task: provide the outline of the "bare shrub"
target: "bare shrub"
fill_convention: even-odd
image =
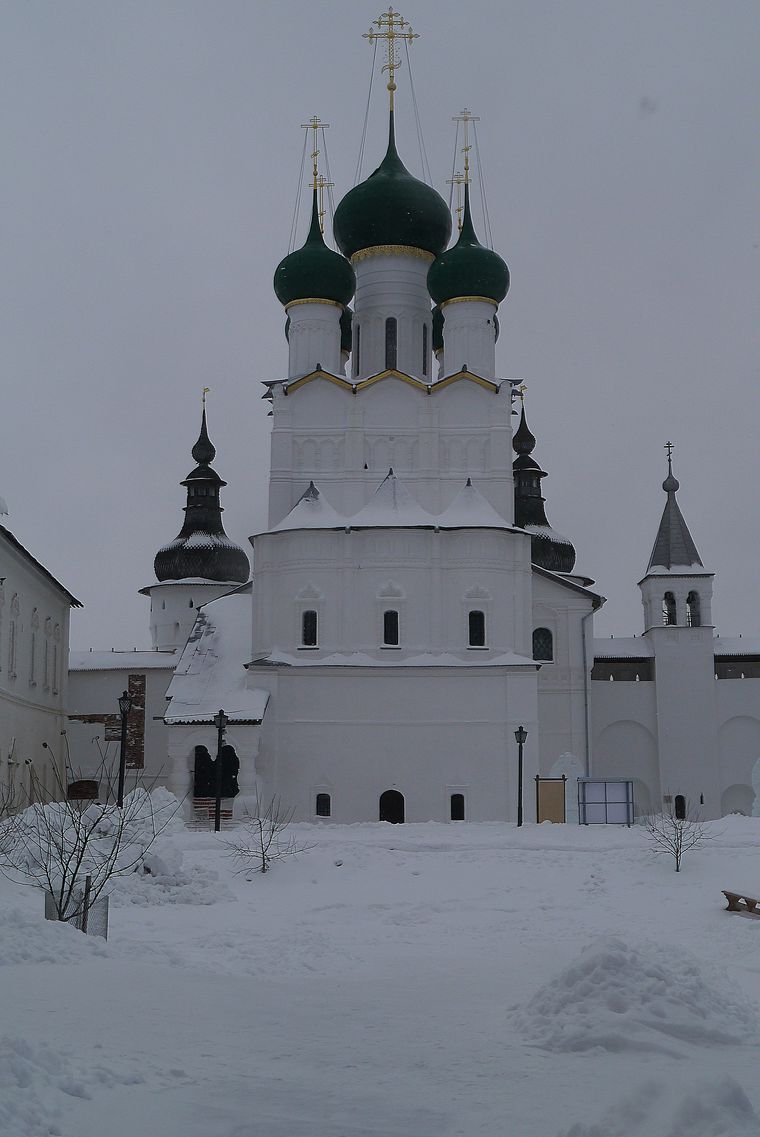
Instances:
[[[667,809],[659,813],[647,815],[642,819],[652,853],[672,856],[675,862],[675,871],[680,873],[682,858],[685,853],[710,841],[714,835],[708,832],[699,812],[693,808],[687,798],[685,803],[684,818],[677,817],[672,802]]]
[[[257,794],[253,813],[246,809],[242,826],[234,838],[225,842],[230,851],[229,855],[238,866],[237,872],[267,872],[273,861],[305,851],[311,846],[299,844],[294,836],[287,831],[293,819],[295,810],[283,806],[279,795],[274,795],[265,805]]]
[[[134,870],[159,835],[167,826],[180,806],[173,802],[155,806],[146,787],[138,782],[120,809],[113,800],[114,765],[103,754],[95,775],[102,800],[68,800],[68,781],[57,761],[53,762],[52,788],[47,788],[31,766],[28,790],[22,790],[11,783],[0,786],[0,872],[15,883],[45,890],[53,896],[57,919],[70,921],[84,914],[85,905],[88,911],[114,878]],[[76,781],[74,771],[69,768],[69,776]]]

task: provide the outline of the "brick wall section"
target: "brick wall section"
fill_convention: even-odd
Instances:
[[[143,769],[144,763],[146,678],[144,674],[128,674],[128,691],[132,698],[132,708],[127,718],[126,751],[126,764],[128,768]],[[103,724],[105,728],[105,740],[120,743],[121,737],[121,715],[117,713],[76,714],[68,716],[73,720],[85,723]]]

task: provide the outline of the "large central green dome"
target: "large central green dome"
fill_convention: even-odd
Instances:
[[[411,175],[399,157],[395,144],[393,112],[391,110],[388,150],[379,167],[364,181],[348,192],[339,204],[334,216],[333,229],[335,240],[345,257],[350,258],[358,251],[376,246],[399,245],[423,250],[436,256],[446,248],[451,234],[451,215],[445,201],[434,189]]]

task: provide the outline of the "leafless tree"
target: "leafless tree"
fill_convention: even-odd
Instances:
[[[52,763],[52,785],[49,789],[29,765],[29,787],[22,790],[12,782],[0,786],[0,872],[13,882],[45,890],[53,896],[58,920],[73,921],[88,911],[114,878],[134,870],[158,836],[167,826],[179,806],[168,805],[155,808],[147,788],[139,783],[125,799],[121,809],[114,804],[111,791],[113,766],[103,753],[93,779],[99,787],[99,798],[94,800],[69,800],[67,793],[69,780],[58,761]],[[69,768],[68,773],[72,780],[77,780],[74,771]]]
[[[225,842],[230,850],[229,855],[237,864],[239,872],[256,872],[267,873],[273,861],[305,851],[309,846],[299,844],[293,835],[287,833],[295,811],[284,807],[278,794],[274,795],[265,805],[257,793],[253,812],[245,811],[243,824],[234,838]]]
[[[680,873],[683,854],[706,843],[713,838],[714,834],[709,833],[697,810],[693,809],[690,803],[686,798],[683,817],[677,816],[672,801],[668,804],[667,809],[659,813],[646,815],[642,820],[653,853],[671,855],[675,862],[675,871]]]

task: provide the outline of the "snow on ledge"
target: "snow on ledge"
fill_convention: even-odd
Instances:
[[[179,659],[179,653],[175,651],[143,650],[110,650],[84,651],[79,650],[69,652],[69,671],[129,670],[174,669]]]
[[[480,651],[473,651],[471,656],[465,657],[447,653],[424,653],[412,656],[402,656],[397,652],[389,651],[380,658],[363,652],[345,653],[332,653],[322,656],[306,653],[297,655],[276,650],[265,657],[251,661],[248,667],[271,666],[314,667],[314,666],[387,668],[408,667],[536,667],[534,659],[509,652],[492,656]]]

